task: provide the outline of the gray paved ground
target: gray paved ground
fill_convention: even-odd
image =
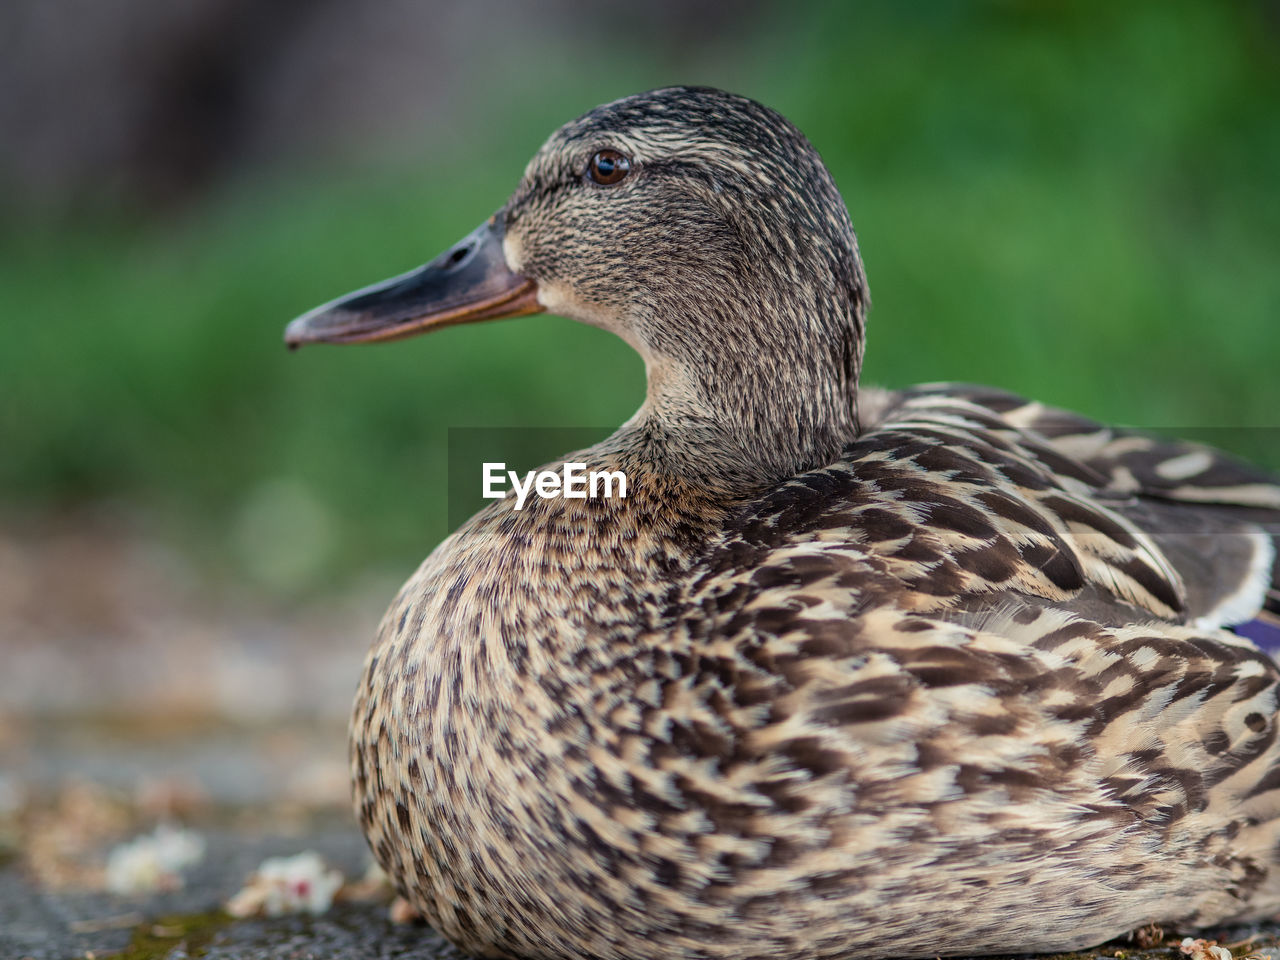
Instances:
[[[178,960],[199,956],[224,960],[402,958],[442,960],[459,956],[425,925],[391,925],[385,900],[338,904],[321,917],[293,915],[278,918],[234,920],[216,914],[223,902],[239,889],[245,877],[263,858],[314,849],[349,876],[360,876],[365,866],[364,844],[352,825],[330,821],[294,835],[245,832],[222,829],[204,831],[208,845],[205,860],[189,872],[182,890],[142,897],[120,897],[98,892],[54,892],[34,884],[29,872],[16,859],[0,870],[0,957],[4,960],[70,960],[87,956]]]

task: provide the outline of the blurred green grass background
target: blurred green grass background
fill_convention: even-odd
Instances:
[[[465,85],[467,125],[416,154],[361,164],[297,160],[235,176],[180,211],[149,215],[112,205],[51,219],[9,200],[0,229],[0,385],[0,519],[16,524],[106,501],[225,574],[300,595],[373,567],[407,572],[447,531],[445,452],[449,427],[614,427],[642,401],[643,367],[623,344],[600,331],[548,316],[467,327],[393,345],[284,351],[284,322],[321,301],[421,263],[469,230],[506,199],[528,158],[553,128],[601,101],[675,81],[716,85],[755,97],[791,117],[821,151],[850,205],[874,294],[864,381],[892,386],[945,378],[990,383],[1108,420],[1198,434],[1280,467],[1280,94],[1280,34],[1273,4],[1151,1],[1124,3],[762,4],[697,50],[663,54],[662,38],[622,31],[583,44],[581,35],[491,61],[478,37]]]

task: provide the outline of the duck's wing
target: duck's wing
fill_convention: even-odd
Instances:
[[[691,750],[697,761],[668,767],[691,804],[705,804],[718,828],[729,835],[740,822],[768,837],[761,869],[789,888],[859,891],[832,903],[851,924],[867,923],[902,956],[933,956],[938,944],[914,939],[935,921],[956,932],[948,950],[965,955],[1001,951],[998,917],[1024,914],[1044,919],[1026,949],[1059,950],[1107,939],[1144,922],[1216,923],[1274,911],[1280,879],[1266,860],[1280,836],[1276,725],[1280,672],[1270,657],[1229,634],[1168,624],[1107,628],[1046,607],[977,629],[876,603],[877,565],[852,544],[807,542],[707,577],[692,596],[690,624],[709,631],[696,641],[693,665],[653,698],[657,705],[697,703],[664,727],[676,750]],[[981,888],[983,910],[959,918],[946,891]],[[707,749],[733,744],[706,775]]]
[[[992,388],[940,383],[900,392],[874,394],[863,426],[867,436],[906,425],[950,423],[952,435],[970,430],[978,442],[993,436],[1013,446],[1042,470],[1075,502],[1065,510],[1056,495],[1033,494],[1032,499],[1067,522],[1076,551],[1089,553],[1089,539],[1105,551],[1108,532],[1085,515],[1073,516],[1082,503],[1089,512],[1125,522],[1160,558],[1154,568],[1168,567],[1164,580],[1178,595],[1175,614],[1142,604],[1163,617],[1208,626],[1234,626],[1259,617],[1280,623],[1280,480],[1223,452],[1195,444],[1166,440],[1111,427]],[[1094,590],[1087,586],[1080,596],[1079,613],[1098,615],[1098,604],[1088,602]],[[1109,538],[1124,543],[1127,537],[1112,531]],[[1122,567],[1132,560],[1121,552],[1117,556]]]
[[[794,478],[741,507],[702,556],[669,612],[675,629],[618,648],[620,677],[635,669],[656,678],[636,722],[659,735],[660,787],[671,787],[673,809],[706,815],[717,837],[765,838],[756,848],[727,847],[724,861],[782,889],[854,891],[830,900],[841,930],[862,924],[904,956],[933,956],[938,943],[915,936],[946,924],[956,953],[1000,952],[1007,915],[1043,917],[1026,949],[1081,947],[1155,920],[1201,925],[1268,914],[1280,907],[1280,875],[1269,862],[1280,838],[1280,667],[1248,640],[1194,623],[1193,597],[1164,548],[1124,511],[1142,497],[1113,490],[1105,475],[981,404],[953,396],[899,396],[863,421],[864,431],[835,464]],[[956,889],[981,889],[982,910],[956,915]]]

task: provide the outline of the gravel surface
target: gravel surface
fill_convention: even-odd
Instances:
[[[391,925],[385,899],[337,904],[323,916],[291,915],[274,918],[233,920],[220,913],[221,904],[239,889],[248,874],[266,857],[290,855],[305,849],[315,850],[350,877],[360,877],[368,863],[365,847],[353,825],[333,823],[310,827],[297,835],[261,834],[221,829],[203,831],[208,844],[204,861],[187,873],[183,889],[140,897],[122,897],[103,893],[46,891],[37,886],[18,860],[0,869],[0,957],[4,960],[70,960],[74,958],[120,956],[123,960],[162,957],[172,960],[200,956],[230,960],[329,958],[336,960],[401,957],[434,960],[460,956],[425,925]]]

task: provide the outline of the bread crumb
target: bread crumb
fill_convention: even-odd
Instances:
[[[241,918],[258,915],[279,916],[287,913],[306,912],[317,915],[327,912],[344,881],[343,873],[328,867],[317,852],[308,851],[291,857],[266,858],[248,879],[244,887],[227,902],[226,911],[233,916]]]
[[[205,841],[201,835],[193,831],[161,824],[153,833],[141,836],[113,848],[108,856],[105,874],[105,886],[112,893],[125,896],[180,888],[183,884],[182,871],[202,860],[205,852]]]

